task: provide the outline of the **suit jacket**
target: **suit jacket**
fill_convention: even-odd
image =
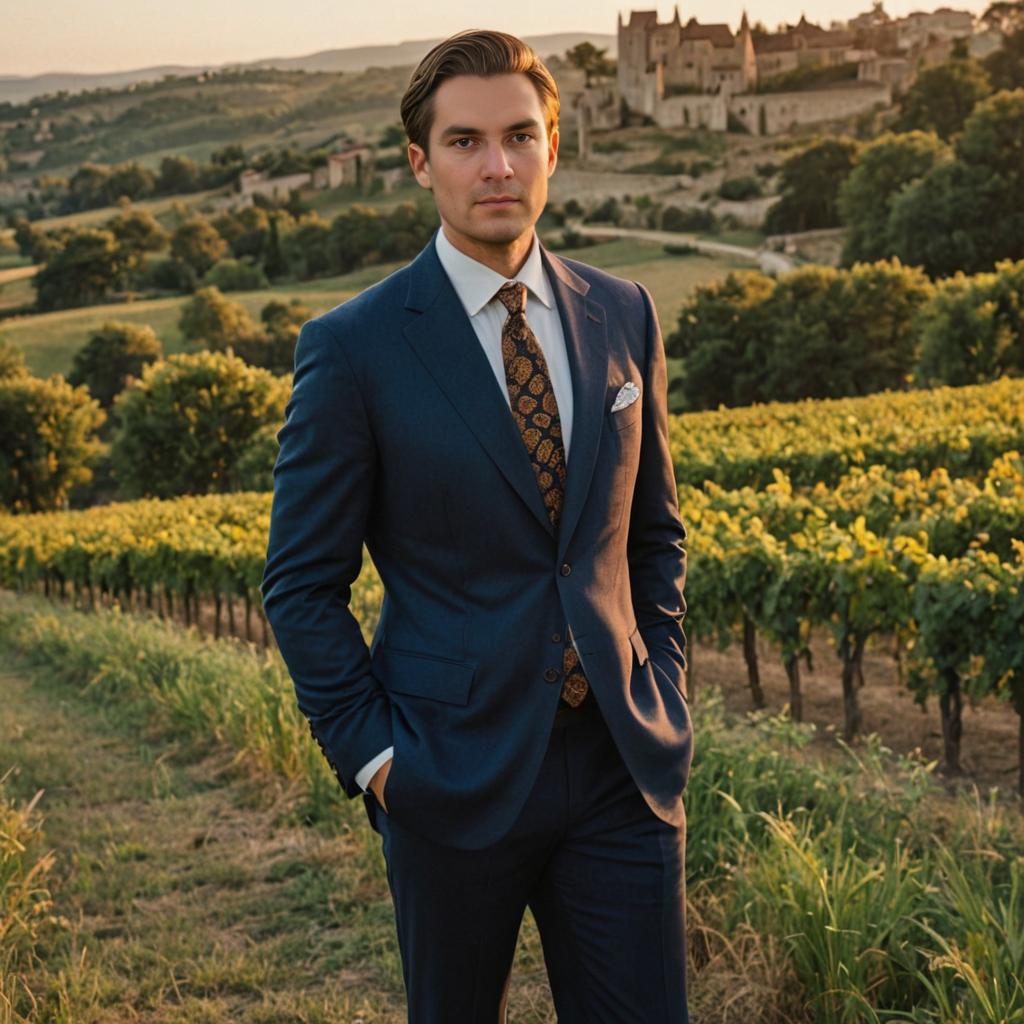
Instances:
[[[265,610],[294,683],[298,702],[348,797],[362,795],[353,775],[373,756],[393,743],[394,757],[384,794],[392,820],[435,841],[475,850],[496,842],[513,824],[537,778],[560,693],[562,652],[569,623],[590,687],[626,765],[653,812],[679,826],[694,741],[686,694],[683,586],[687,561],[667,432],[665,354],[653,302],[646,287],[541,249],[565,332],[574,400],[573,440],[559,529],[550,525],[525,447],[471,324],[438,259],[432,238],[416,259],[361,294],[303,325],[296,347],[293,389],[281,427],[266,565],[261,589]],[[360,572],[364,540],[385,588],[379,623],[369,649],[349,608],[350,586]],[[617,412],[609,409],[624,382],[639,384],[641,398]]]

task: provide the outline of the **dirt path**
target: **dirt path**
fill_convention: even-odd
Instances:
[[[715,255],[726,255],[756,263],[764,273],[783,273],[795,268],[795,263],[788,255],[764,248],[757,249],[703,239],[693,234],[682,232],[671,232],[647,229],[587,225],[574,222],[571,226],[580,234],[598,236],[630,237],[669,244],[689,244],[700,251]]]
[[[47,883],[70,927],[44,951],[46,970],[32,979],[32,990],[44,1002],[34,1020],[109,1023],[246,1024],[398,1024],[406,1018],[392,911],[380,851],[349,831],[330,837],[288,819],[295,802],[276,780],[241,775],[224,753],[199,752],[136,729],[38,674],[5,671],[0,678],[0,774],[15,765],[6,787],[19,802],[44,789],[38,808],[47,845],[57,851],[57,864]],[[511,1020],[541,1024],[554,1019],[531,918],[524,925],[514,978]]]

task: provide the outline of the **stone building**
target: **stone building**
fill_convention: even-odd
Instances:
[[[833,66],[850,62],[849,51],[853,50],[857,41],[855,33],[848,30],[827,30],[809,22],[802,14],[800,20],[794,28],[782,33],[760,34],[753,37],[758,76],[763,79],[798,69],[813,66]]]
[[[721,132],[738,121],[755,134],[774,134],[804,124],[850,116],[892,103],[893,95],[908,88],[919,66],[948,56],[956,38],[974,39],[974,18],[969,12],[943,8],[931,13],[917,12],[896,21],[887,15],[880,0],[876,0],[871,10],[847,22],[825,29],[802,16],[796,25],[778,33],[751,32],[745,10],[737,33],[724,23],[702,24],[691,17],[684,25],[675,6],[671,21],[659,23],[656,10],[631,11],[626,22],[619,14],[617,27],[618,61],[616,82],[620,104],[666,128],[704,127]],[[758,88],[778,76],[804,68],[848,66],[850,78],[818,88],[784,92],[762,92]],[[579,112],[588,118],[586,128],[598,126],[590,111]],[[615,109],[610,97],[601,99],[604,112]]]
[[[657,11],[631,11],[628,22],[618,18],[618,60],[617,83],[620,94],[631,109],[653,115],[657,100],[701,94],[742,92],[754,85],[757,79],[757,67],[750,28],[744,11],[738,34],[732,32],[727,23],[701,24],[693,17],[683,26],[676,5],[672,20],[662,25],[657,21]]]
[[[256,194],[275,200],[287,200],[291,190],[311,187],[318,189],[336,188],[345,185],[364,185],[369,183],[374,173],[374,154],[370,147],[361,146],[337,153],[329,154],[326,165],[316,168],[312,171],[272,177],[250,168],[243,170],[239,177],[239,196],[233,205],[242,206],[251,205]],[[396,176],[390,176],[385,182],[385,188],[394,187]]]

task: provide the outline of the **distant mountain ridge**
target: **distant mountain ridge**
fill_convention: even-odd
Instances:
[[[332,49],[297,57],[274,57],[245,62],[199,65],[163,65],[125,71],[88,73],[55,72],[29,76],[0,76],[0,101],[19,103],[44,94],[66,90],[72,93],[100,87],[118,88],[144,81],[156,80],[168,75],[184,76],[227,67],[254,68],[270,67],[291,70],[346,72],[359,71],[371,66],[388,67],[416,64],[442,37],[434,39],[361,47]],[[606,50],[611,57],[616,55],[617,39],[613,34],[571,32],[522,37],[543,57],[561,53],[586,40]]]

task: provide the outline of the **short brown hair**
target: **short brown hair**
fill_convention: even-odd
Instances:
[[[553,77],[534,50],[517,37],[497,30],[466,30],[444,40],[429,51],[416,68],[401,101],[401,117],[408,139],[428,152],[429,135],[433,120],[433,94],[444,80],[461,75],[489,76],[512,73],[524,73],[531,79],[545,112],[546,129],[549,137],[558,123],[560,104],[558,89]]]

